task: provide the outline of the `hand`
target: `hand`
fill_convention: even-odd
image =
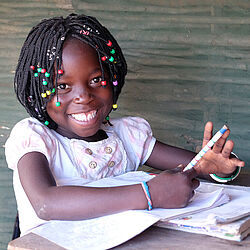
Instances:
[[[158,207],[159,208],[178,208],[185,207],[194,194],[194,190],[199,186],[199,181],[195,178],[197,175],[196,171],[193,169],[183,172],[183,168],[178,168],[181,170],[177,173],[172,174],[165,171],[161,173],[149,181],[147,182],[151,196],[152,203],[154,208]]]
[[[243,167],[245,163],[237,158],[231,158],[230,155],[233,149],[234,145],[233,141],[227,139],[230,133],[230,130],[227,130],[222,136],[214,145],[212,149],[208,151],[198,163],[194,167],[198,174],[212,174],[210,173],[227,175],[234,172],[237,166]],[[202,147],[204,147],[212,137],[213,131],[213,123],[208,121],[206,125],[205,125],[203,142]]]

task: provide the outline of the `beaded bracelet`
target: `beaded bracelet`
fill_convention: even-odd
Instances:
[[[212,179],[218,182],[222,183],[226,183],[233,180],[239,175],[241,168],[239,167],[238,166],[234,172],[233,172],[231,176],[227,177],[220,177],[215,174],[209,174]]]
[[[145,181],[141,183],[144,193],[148,202],[148,209],[149,211],[152,210],[152,203],[150,194],[148,186],[146,182]]]
[[[239,174],[241,170],[240,166],[239,168],[238,166],[234,172],[233,172],[231,176],[227,177],[220,177],[215,174],[210,174],[210,177],[214,180],[220,183],[226,183],[235,179]],[[237,155],[233,152],[231,152],[231,155],[238,159],[239,159]]]

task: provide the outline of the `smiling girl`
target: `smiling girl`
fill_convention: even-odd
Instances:
[[[117,100],[124,83],[127,67],[122,51],[113,36],[93,17],[72,14],[65,18],[60,17],[44,20],[31,30],[22,48],[15,76],[15,90],[19,100],[31,117],[18,122],[13,129],[6,145],[6,157],[9,168],[14,170],[13,178],[22,235],[30,232],[33,228],[43,224],[50,220],[79,220],[96,217],[131,209],[174,208],[186,206],[199,184],[197,176],[215,173],[233,179],[239,168],[244,166],[244,162],[230,156],[234,143],[227,139],[229,132],[228,130],[209,152],[197,164],[194,169],[184,172],[170,173],[165,171],[146,183],[121,187],[101,188],[85,187],[84,185],[92,181],[111,176],[116,176],[131,171],[136,171],[139,166],[144,164],[162,170],[171,170],[180,164],[187,165],[196,153],[158,142],[153,136],[151,128],[147,121],[138,117],[126,117],[110,120],[109,115],[112,110],[117,108]],[[207,143],[212,136],[213,124],[209,122],[205,125],[203,145]]]

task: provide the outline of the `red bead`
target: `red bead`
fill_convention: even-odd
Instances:
[[[104,56],[100,59],[103,61],[104,61],[108,58],[105,56]]]
[[[106,85],[106,81],[101,81],[101,85],[104,86]]]
[[[59,69],[58,72],[58,74],[63,74],[63,70],[61,69]]]
[[[33,65],[31,67],[30,65],[30,69],[34,70],[35,68]]]
[[[42,73],[46,73],[46,69],[42,69],[41,72]]]
[[[107,44],[107,46],[112,46],[112,42],[109,40]]]

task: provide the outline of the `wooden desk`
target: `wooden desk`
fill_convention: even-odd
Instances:
[[[242,249],[240,250],[250,249],[250,236],[241,242],[230,241],[204,235],[183,232],[179,231],[156,227],[152,226],[139,235],[121,245],[112,249],[135,250],[155,249],[184,250],[201,250],[205,249],[218,250],[227,250]],[[25,236],[18,238],[15,240],[10,242],[8,246],[8,250],[62,250],[65,249],[44,238],[32,233]]]
[[[227,250],[242,249],[240,250],[250,249],[250,236],[249,236],[241,242],[230,241],[209,236],[184,232],[162,228],[152,226],[139,235],[119,246],[112,249],[137,250],[154,249],[162,249],[177,250],[182,249],[189,250],[205,250],[209,249],[214,250]],[[53,250],[62,250],[65,249],[44,238],[35,234],[31,233],[27,235],[10,242],[8,246],[8,250]],[[234,184],[237,185],[241,185],[250,186],[250,173],[242,173]]]

